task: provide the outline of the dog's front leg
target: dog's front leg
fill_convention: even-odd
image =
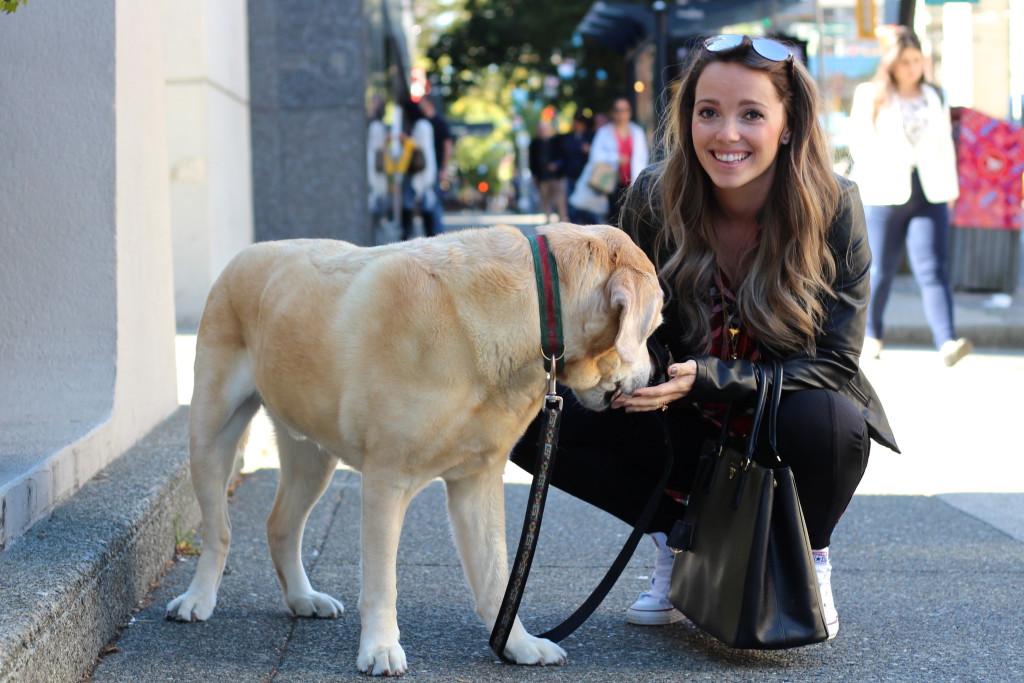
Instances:
[[[505,535],[504,494],[502,475],[505,461],[500,459],[494,466],[464,478],[446,482],[448,493],[448,508],[461,561],[474,596],[478,614],[490,630],[494,626],[509,576]],[[550,640],[534,637],[527,632],[517,617],[511,630],[505,649],[506,657],[519,664],[540,665],[565,664],[566,652]]]
[[[374,675],[403,675],[407,669],[407,659],[399,641],[396,605],[397,599],[397,553],[403,520],[414,491],[394,485],[387,473],[364,473],[362,478],[361,501],[362,518],[361,527],[361,551],[362,577],[360,601],[361,632],[357,666],[360,671]]]

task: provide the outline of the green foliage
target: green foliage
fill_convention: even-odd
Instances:
[[[1,11],[7,14],[11,14],[15,12],[19,5],[26,4],[28,0],[0,0],[0,11]]]
[[[512,166],[514,159],[512,146],[507,139],[507,135],[496,130],[488,137],[463,137],[456,142],[455,155],[459,168],[460,177],[464,185],[475,188],[481,181],[487,181],[492,194],[499,192],[512,177]]]
[[[514,159],[514,149],[512,143],[512,130],[507,108],[489,98],[468,94],[452,104],[450,111],[451,116],[467,123],[489,123],[494,126],[489,136],[463,137],[456,141],[454,156],[463,184],[474,188],[482,181],[486,181],[494,194],[500,191],[511,178]]]
[[[461,9],[456,10],[457,0],[439,0],[455,19],[442,31],[429,33],[426,55],[432,66],[434,82],[439,84],[447,99],[454,100],[497,80],[502,83],[502,90],[515,89],[525,92],[530,100],[561,106],[571,102],[600,111],[623,84],[624,61],[622,56],[599,45],[573,39],[573,33],[592,4],[592,0],[464,0]],[[495,92],[494,102],[503,99]],[[567,69],[568,63],[573,63],[576,69]],[[560,64],[564,71],[559,75]]]
[[[177,558],[199,555],[202,550],[193,542],[197,533],[197,529],[184,529],[180,516],[175,516],[173,521],[174,533],[174,541],[175,553]]]
[[[532,135],[546,105],[554,106],[564,129],[577,109],[604,110],[613,96],[619,94],[625,84],[625,57],[601,45],[574,37],[575,30],[592,4],[590,0],[422,0],[414,5],[420,30],[420,53],[426,56],[417,62],[427,70],[433,88],[448,104],[446,116],[469,123],[491,123],[494,131],[487,137],[460,139],[453,152],[464,186],[473,187],[485,180],[493,193],[504,191],[516,165],[515,133],[522,130]]]

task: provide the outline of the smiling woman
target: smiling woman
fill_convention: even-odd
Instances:
[[[738,64],[720,62],[710,64],[697,85],[695,109],[692,122],[693,143],[699,162],[712,181],[717,207],[716,232],[725,249],[719,251],[719,264],[731,280],[739,273],[743,259],[757,238],[757,214],[765,203],[773,183],[779,146],[788,143],[790,135],[786,122],[785,108],[768,75]]]
[[[660,471],[665,448],[659,418],[664,413],[674,460],[669,486],[648,529],[657,547],[652,584],[626,612],[628,622],[662,626],[682,618],[667,598],[674,554],[666,547],[666,534],[683,515],[705,438],[718,435],[728,404],[737,404],[729,432],[743,440],[752,428],[748,410],[757,390],[759,372],[771,379],[775,360],[781,360],[784,378],[778,416],[779,450],[794,473],[815,558],[830,637],[838,632],[838,616],[831,595],[829,548],[832,533],[859,483],[867,463],[871,438],[895,450],[895,442],[876,394],[859,369],[858,352],[863,342],[870,261],[862,208],[856,186],[832,173],[829,139],[820,124],[821,105],[814,80],[785,44],[766,38],[716,36],[693,50],[663,121],[663,160],[638,174],[624,202],[619,223],[656,264],[667,304],[651,351],[666,374],[650,386],[616,397],[607,413],[565,412],[551,483],[634,524]],[[515,450],[512,460],[529,470],[531,448]],[[532,443],[529,431],[520,443]]]

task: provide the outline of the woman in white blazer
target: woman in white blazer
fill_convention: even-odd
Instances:
[[[649,162],[649,148],[645,131],[637,124],[631,121],[632,107],[627,97],[615,98],[610,111],[612,121],[598,129],[591,144],[588,161],[569,201],[574,207],[607,217],[608,223],[617,224],[619,207],[627,189]],[[616,188],[608,195],[599,195],[588,184],[596,163],[603,163],[618,168]]]
[[[856,87],[850,120],[850,150],[854,165],[851,177],[858,183],[865,208],[869,242],[874,260],[871,268],[872,288],[863,356],[878,358],[881,352],[884,331],[883,316],[895,275],[906,249],[935,342],[945,364],[950,367],[971,351],[970,340],[954,337],[952,294],[948,279],[947,245],[949,230],[949,202],[958,197],[959,189],[949,110],[938,88],[924,79],[924,58],[919,40],[911,30],[900,26],[883,57],[873,80]]]

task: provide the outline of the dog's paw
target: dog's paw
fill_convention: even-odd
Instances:
[[[216,595],[194,593],[190,591],[175,598],[166,606],[166,619],[186,622],[207,621],[213,613],[216,602]]]
[[[565,665],[567,658],[567,654],[561,647],[549,640],[527,634],[523,637],[515,640],[515,643],[511,637],[505,647],[505,657],[519,665]]]
[[[407,660],[403,649],[399,643],[388,646],[371,647],[360,651],[357,660],[357,667],[360,672],[378,676],[400,676],[407,672]]]
[[[286,600],[289,607],[295,615],[304,617],[323,618],[336,618],[345,611],[341,602],[329,595],[314,591],[294,596],[288,596]]]

